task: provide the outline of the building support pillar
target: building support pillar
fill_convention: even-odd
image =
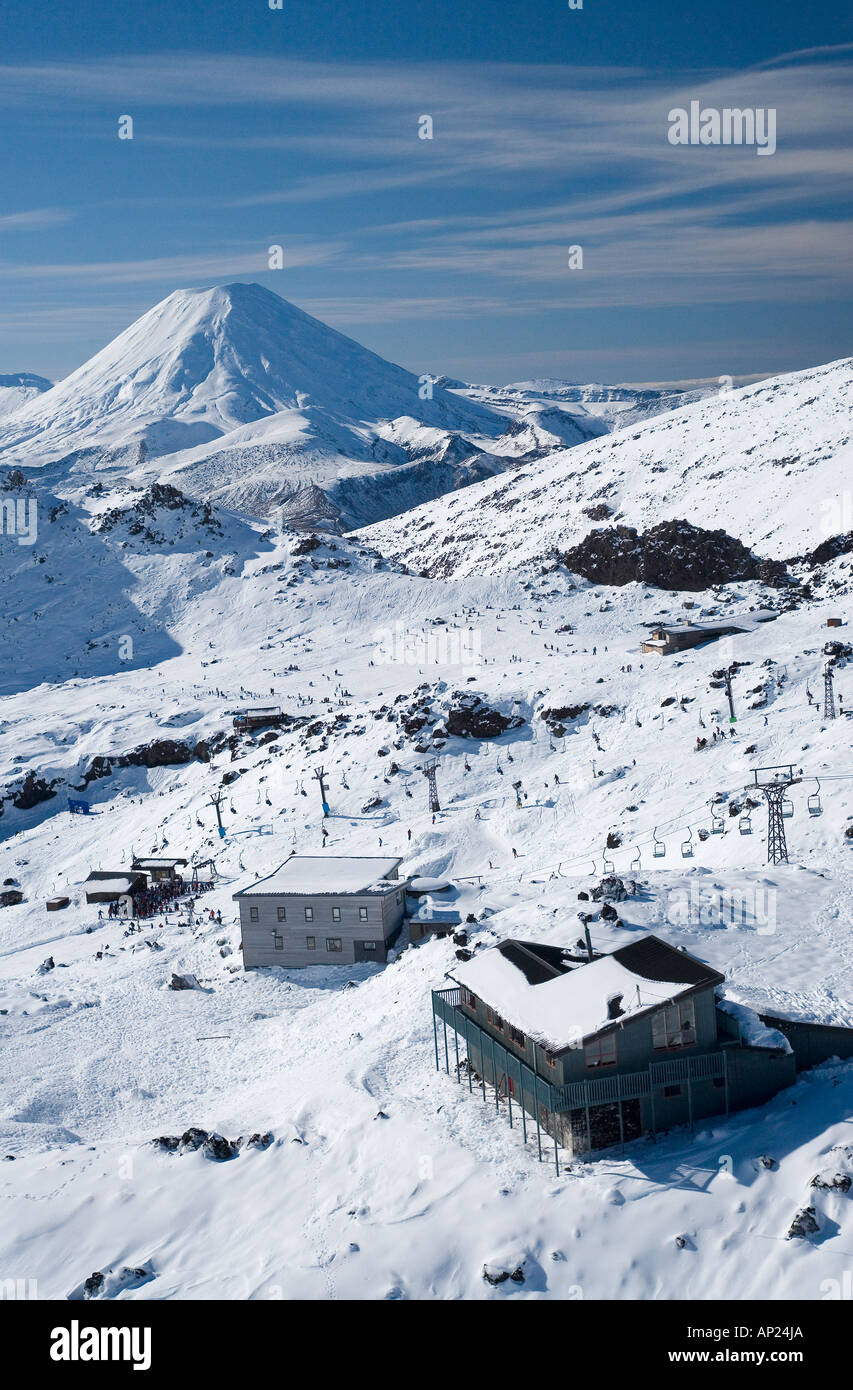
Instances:
[[[437,1033],[436,1010],[436,1005],[435,996],[433,996],[433,1022],[434,1040],[435,1062],[436,1070],[439,1070],[439,1058]]]

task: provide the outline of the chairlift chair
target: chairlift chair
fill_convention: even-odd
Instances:
[[[782,814],[783,818],[791,818],[794,814],[794,806],[793,801],[788,797],[784,797],[781,804]]]
[[[665,857],[666,853],[666,844],[658,839],[655,826],[653,830],[653,857],[660,858]]]
[[[604,854],[603,859],[603,870],[605,876],[613,875],[615,871],[615,867],[613,861],[609,859]]]
[[[751,818],[751,812],[746,812],[739,817],[739,831],[741,835],[748,835],[752,833]]]
[[[819,779],[816,779],[817,788],[815,793],[809,795],[807,803],[808,812],[810,816],[818,816],[822,814],[822,805],[820,795],[820,784]]]
[[[718,813],[712,811],[711,828],[712,834],[724,834],[725,828],[723,816]]]
[[[630,864],[630,872],[641,871],[641,859],[639,847],[636,846],[635,855]]]
[[[681,843],[681,851],[682,857],[686,858],[693,857],[692,833],[692,829],[688,828],[688,839]]]

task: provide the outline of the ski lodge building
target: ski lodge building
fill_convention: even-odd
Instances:
[[[92,871],[87,877],[84,883],[85,899],[87,904],[117,903],[119,912],[126,917],[133,914],[133,894],[143,890],[147,885],[145,874],[134,869],[132,870]]]
[[[182,879],[181,868],[186,867],[188,862],[186,858],[152,858],[134,858],[132,862],[133,870],[146,874],[153,883]]]
[[[707,642],[753,630],[757,624],[770,621],[776,618],[777,614],[771,610],[758,610],[740,618],[717,622],[683,620],[677,624],[651,625],[651,630],[641,643],[641,652],[648,654],[670,654],[697,646]]]
[[[387,961],[388,952],[400,935],[405,912],[405,881],[398,877],[401,858],[364,856],[292,856],[271,874],[232,895],[239,908],[244,966],[246,970],[263,966],[298,967]]]
[[[249,731],[279,725],[288,721],[279,706],[271,706],[269,707],[258,707],[239,710],[233,715],[232,724],[235,729],[242,731]]]
[[[832,1056],[853,1056],[853,1029],[829,1028],[761,1016],[717,997],[725,977],[701,960],[651,934],[606,954],[510,940],[476,954],[451,975],[454,986],[432,992],[436,1067],[455,1072],[457,1081],[492,1089],[497,1110],[506,1104],[511,1125],[520,1121],[525,1141],[531,1117],[542,1159],[543,1134],[551,1136],[558,1173],[560,1148],[575,1156],[729,1111],[760,1105],[794,1082],[797,1070]]]

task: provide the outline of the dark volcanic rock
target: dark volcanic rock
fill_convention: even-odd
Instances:
[[[270,1147],[274,1141],[274,1135],[270,1131],[261,1133],[257,1132],[251,1135],[246,1142],[246,1148],[250,1148],[260,1150],[264,1150]]]
[[[848,1192],[853,1184],[853,1179],[847,1174],[836,1173],[831,1175],[817,1175],[811,1180],[810,1187],[829,1191]]]
[[[238,1146],[225,1138],[220,1134],[213,1132],[210,1133],[202,1146],[202,1150],[205,1156],[216,1161],[225,1161],[236,1158],[239,1152]]]
[[[815,1207],[807,1206],[796,1213],[787,1234],[786,1239],[802,1238],[809,1234],[815,1233],[820,1229],[816,1218]]]
[[[53,789],[53,784],[49,784],[44,778],[37,778],[33,772],[29,772],[17,794],[12,796],[12,803],[18,810],[28,810],[43,802],[55,797],[56,793]]]
[[[603,899],[615,901],[622,901],[636,894],[637,886],[635,882],[629,880],[627,884],[619,877],[614,875],[609,875],[600,881],[598,885],[591,889],[592,900],[597,902]]]
[[[833,560],[839,556],[853,552],[853,531],[844,534],[840,534],[827,538],[811,551],[791,559],[787,563],[791,565],[804,564],[812,567],[825,564]]]
[[[558,707],[544,708],[540,711],[540,716],[552,735],[559,738],[563,737],[565,733],[565,723],[573,721],[577,719],[591,707],[587,702],[582,704]]]
[[[489,739],[498,737],[509,729],[521,727],[525,721],[519,716],[507,716],[486,704],[481,697],[471,693],[456,692],[453,698],[453,703],[447,712],[445,722],[447,733],[454,736],[481,739]]]
[[[623,526],[592,531],[581,543],[557,558],[566,568],[595,583],[621,586],[636,580],[664,590],[696,592],[721,584],[754,579],[779,587],[787,581],[787,571],[781,562],[758,559],[738,540],[721,529],[710,531],[694,526],[685,520],[672,520],[661,523],[641,534],[635,528]]]

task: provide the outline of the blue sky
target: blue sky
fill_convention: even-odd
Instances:
[[[712,6],[585,0],[580,11],[553,0],[532,4],[463,0],[390,1],[286,0],[280,12],[264,1],[151,0],[143,6],[57,0],[8,14],[1,27],[0,118],[4,176],[0,218],[0,371],[33,370],[58,379],[175,287],[256,279],[387,357],[413,369],[497,382],[546,375],[578,380],[658,380],[795,369],[850,354],[853,253],[851,186],[853,18],[846,2],[799,6],[725,0]],[[753,147],[674,147],[667,140],[669,110],[693,100],[709,107],[773,107],[777,113],[777,153],[761,158]],[[269,245],[284,245],[285,269],[268,269]],[[418,139],[418,119],[428,113],[434,120],[434,139]],[[118,117],[133,116],[134,140],[118,140]],[[567,269],[571,245],[583,246],[583,270]]]

